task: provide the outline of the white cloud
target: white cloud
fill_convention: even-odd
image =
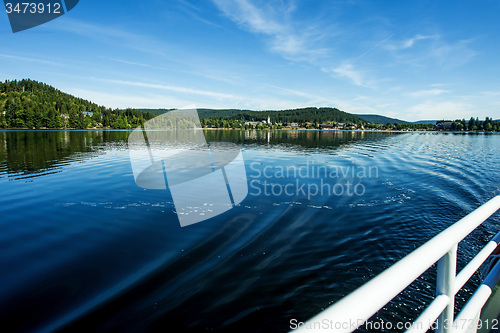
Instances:
[[[453,44],[443,42],[436,45],[429,51],[429,56],[432,58],[440,65],[448,68],[461,66],[468,62],[478,54],[476,51],[469,47],[471,40],[463,40]]]
[[[460,66],[468,62],[477,55],[477,52],[470,47],[471,40],[462,40],[455,42],[445,41],[443,37],[437,34],[431,35],[424,35],[418,34],[411,38],[390,43],[385,43],[385,49],[391,51],[398,61],[415,66],[421,66],[427,63],[432,62],[440,66],[447,68],[451,68]],[[428,40],[428,43],[422,43],[417,48],[418,41]]]
[[[420,40],[430,39],[434,39],[439,37],[436,35],[430,36],[426,36],[418,34],[418,35],[403,42],[402,47],[403,48],[408,48],[412,47],[415,43],[416,42]]]
[[[171,96],[148,94],[143,94],[137,93],[133,94],[115,93],[77,88],[73,89],[67,89],[67,93],[84,98],[100,105],[103,105],[110,108],[126,108],[130,107],[135,108],[180,108],[193,102],[186,100]]]
[[[500,96],[500,91],[484,91],[480,93],[481,95],[495,97]]]
[[[263,9],[255,6],[248,0],[237,0],[233,1],[223,0],[214,0],[215,4],[224,12],[224,14],[239,24],[248,28],[254,32],[272,35],[276,35],[285,34],[287,29],[284,25],[275,21],[272,17],[267,17]]]
[[[451,120],[460,119],[469,116],[474,113],[471,105],[465,102],[456,102],[452,101],[434,102],[428,101],[423,103],[412,106],[407,110],[406,115],[411,121],[424,120],[437,120],[444,119]]]
[[[437,39],[440,37],[437,35],[424,35],[418,34],[413,37],[405,40],[404,40],[386,44],[385,48],[391,50],[398,50],[407,49],[413,47],[417,41],[429,39]]]
[[[159,84],[155,84],[140,82],[127,81],[121,80],[103,79],[99,79],[99,80],[117,84],[146,88],[157,89],[169,91],[186,94],[206,96],[214,98],[239,100],[243,99],[242,97],[230,94],[223,93],[204,90],[200,90],[178,86],[174,86]]]
[[[356,85],[366,87],[371,87],[373,83],[365,78],[365,74],[361,71],[354,68],[353,63],[345,62],[339,66],[335,68],[323,68],[324,72],[330,73],[337,77],[346,78]]]
[[[326,102],[324,97],[306,92],[303,90],[299,90],[282,87],[268,84],[263,85],[263,87],[268,90],[270,88],[274,90],[273,93],[290,97],[299,98],[303,98],[307,99],[306,104],[315,105],[320,104]]]
[[[28,57],[13,55],[4,54],[0,54],[0,57],[3,58],[11,60],[15,60],[23,62],[33,62],[42,64],[47,65],[61,66],[65,66],[67,65],[63,62],[59,62],[51,61],[39,58]]]
[[[114,58],[109,58],[109,60],[116,62],[125,64],[138,66],[143,67],[151,67],[151,65],[137,62],[130,61],[122,59]]]
[[[58,20],[53,26],[53,28],[70,33],[75,34],[111,45],[115,45],[126,48],[139,51],[150,54],[161,55],[165,57],[169,54],[175,53],[178,50],[174,46],[149,35],[137,33],[131,30],[127,30],[110,26],[95,24],[84,22],[70,18],[65,18],[62,20]]]
[[[346,63],[336,68],[332,69],[333,72],[343,77],[345,77],[353,81],[354,84],[359,86],[363,86],[363,80],[362,75],[359,71],[355,70],[352,64]]]
[[[182,0],[178,0],[176,1],[180,4],[179,9],[189,16],[191,18],[203,23],[219,28],[221,28],[221,26],[200,16],[199,14],[203,15],[203,10],[199,7],[195,5],[188,1]]]
[[[311,44],[316,40],[321,39],[321,33],[317,31],[309,24],[305,30],[303,25],[299,27],[294,25],[294,20],[289,18],[290,14],[295,10],[295,5],[291,2],[280,2],[278,6],[273,7],[271,3],[265,2],[258,5],[254,4],[251,0],[213,0],[217,7],[229,18],[244,28],[252,32],[265,35],[270,37],[270,49],[285,56],[286,58],[296,60],[309,60],[317,56],[325,53],[324,49],[318,48]]]
[[[138,82],[120,80],[100,79],[93,78],[94,80],[132,87],[132,92],[127,94],[122,91],[118,93],[112,92],[103,92],[94,90],[74,89],[68,92],[77,96],[82,96],[95,102],[101,104],[114,108],[134,107],[138,108],[142,107],[151,108],[194,108],[198,107],[209,108],[235,108],[259,110],[278,109],[289,109],[293,108],[311,106],[310,103],[299,100],[294,100],[289,98],[277,98],[275,93],[268,92],[264,94],[243,96],[236,95],[169,85]],[[160,91],[167,91],[172,94],[165,94]]]
[[[407,95],[412,97],[419,98],[436,96],[450,92],[449,90],[439,89],[435,88],[437,89],[422,90],[409,93]]]
[[[442,87],[447,86],[450,84],[442,83],[436,83],[429,85],[432,87]]]
[[[371,48],[369,49],[358,57],[357,59],[360,59],[370,53],[376,49],[384,43],[390,39],[396,34],[394,33],[389,36],[385,38],[377,43]]]

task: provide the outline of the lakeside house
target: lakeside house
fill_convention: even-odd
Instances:
[[[256,125],[260,124],[260,122],[252,121],[248,122],[245,122],[244,125],[253,126],[258,126]]]
[[[332,124],[321,124],[319,125],[320,129],[336,129],[336,126]]]
[[[244,125],[247,126],[251,126],[255,127],[259,125],[266,126],[272,126],[272,123],[270,119],[270,115],[269,117],[268,115],[267,120],[257,121],[250,121],[244,122]]]
[[[323,130],[332,130],[349,129],[353,129],[353,130],[358,128],[359,127],[355,124],[350,123],[350,124],[341,123],[338,123],[334,124],[319,124],[319,128]]]
[[[437,130],[451,130],[452,128],[453,122],[451,121],[439,121],[441,122],[437,122],[435,128]]]

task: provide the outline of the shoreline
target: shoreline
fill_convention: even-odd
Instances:
[[[462,134],[487,134],[500,133],[496,131],[455,131],[433,130],[390,130],[368,129],[316,129],[294,128],[287,128],[277,129],[273,128],[255,129],[233,128],[196,128],[199,130],[214,130],[221,131],[219,130],[230,131],[280,131],[323,132],[370,132],[393,133],[411,133],[415,132],[420,133],[439,133]],[[125,129],[103,128],[91,128],[85,129],[63,128],[59,129],[49,128],[32,129],[24,128],[1,128],[0,132],[31,131],[31,132],[42,131],[64,131],[68,132],[75,131],[73,132],[84,131],[132,131],[136,128]]]

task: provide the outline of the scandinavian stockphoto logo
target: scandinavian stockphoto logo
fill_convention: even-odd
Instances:
[[[130,159],[136,184],[142,188],[149,189],[170,190],[180,224],[182,227],[203,221],[221,214],[231,209],[245,199],[248,193],[246,172],[243,157],[237,144],[226,142],[207,143],[201,126],[197,110],[176,110],[167,112],[148,121],[142,126],[138,127],[129,135],[128,142]]]
[[[63,15],[73,9],[78,4],[79,0],[41,0],[31,1],[23,0],[19,1],[11,0],[4,0],[6,10],[11,26],[13,33],[32,28],[50,21]]]

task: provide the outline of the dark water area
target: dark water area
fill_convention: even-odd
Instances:
[[[290,320],[304,321],[331,305],[500,192],[500,136],[496,134],[281,131],[261,131],[211,130],[205,132],[207,142],[234,142],[240,147],[244,160],[248,184],[248,195],[239,205],[216,217],[182,228],[169,190],[147,190],[136,185],[130,161],[128,142],[129,131],[0,131],[0,320],[3,332],[148,332],[214,331],[223,332],[285,332],[290,330]],[[394,321],[413,321],[434,294],[436,268],[432,268],[379,313],[377,319]],[[498,213],[460,243],[458,267],[462,267],[500,228],[500,218]],[[481,279],[477,273],[457,297],[457,304],[462,304]],[[210,202],[211,190],[200,188]]]

